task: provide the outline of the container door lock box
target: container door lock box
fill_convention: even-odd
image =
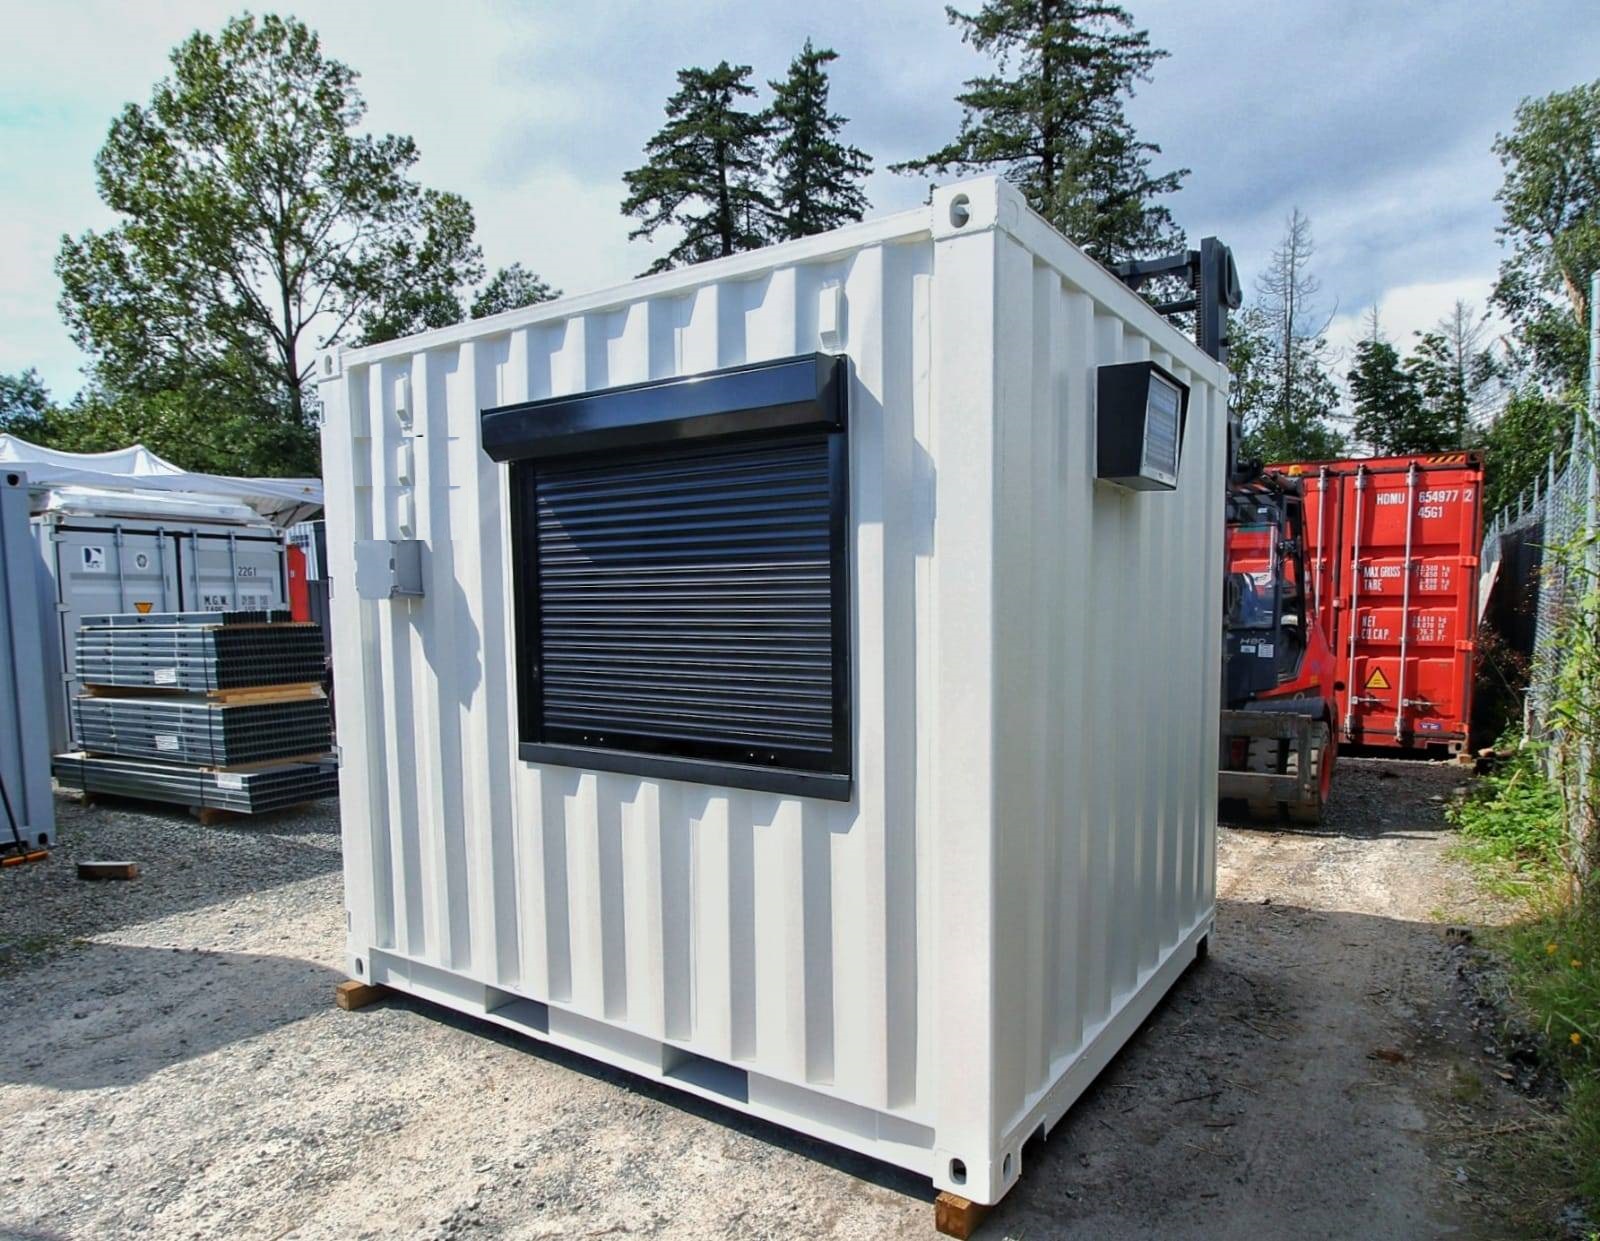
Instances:
[[[361,598],[382,600],[399,597],[414,598],[424,596],[421,560],[421,542],[417,540],[360,540],[355,543],[355,574],[357,595]]]

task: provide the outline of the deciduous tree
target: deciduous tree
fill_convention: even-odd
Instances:
[[[297,444],[295,469],[317,454],[308,383],[314,350],[356,332],[366,341],[461,316],[456,290],[482,275],[470,209],[462,199],[425,188],[409,175],[418,155],[411,138],[357,133],[366,109],[352,69],[326,56],[315,33],[294,19],[245,16],[230,20],[218,34],[196,32],[173,52],[171,75],[156,85],[147,106],[128,105],[116,119],[95,164],[100,197],[121,219],[112,229],[64,239],[56,265],[64,287],[61,310],[76,340],[95,357],[94,380],[108,401],[150,402],[203,419],[226,412],[269,424],[264,442],[284,437]]]
[[[1600,263],[1600,84],[1600,80],[1539,99],[1525,99],[1517,108],[1512,133],[1497,137],[1494,148],[1505,170],[1498,198],[1504,215],[1499,233],[1510,251],[1502,263],[1494,299],[1516,328],[1521,345],[1531,354],[1545,388],[1575,397],[1582,385],[1586,368],[1589,280]]]
[[[1282,377],[1277,351],[1278,340],[1270,314],[1260,305],[1251,305],[1233,317],[1229,330],[1230,411],[1239,421],[1243,435],[1242,455],[1264,463],[1327,460],[1343,456],[1345,441],[1332,422],[1339,396],[1336,384],[1317,360],[1305,354],[1297,358],[1296,403],[1292,409],[1281,405],[1278,400]]]
[[[500,268],[473,300],[471,308],[471,318],[477,319],[561,297],[561,292],[518,262],[505,267]]]
[[[9,433],[36,443],[51,405],[48,392],[36,369],[30,368],[16,374],[0,374],[0,433]]]

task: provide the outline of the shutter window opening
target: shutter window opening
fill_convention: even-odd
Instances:
[[[846,536],[846,445],[843,430],[781,429],[657,445],[629,444],[514,463],[514,552],[517,562],[522,751],[524,759],[833,798],[849,797],[850,756]]]

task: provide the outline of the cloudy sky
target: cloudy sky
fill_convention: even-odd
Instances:
[[[1497,265],[1494,134],[1508,128],[1516,102],[1600,76],[1600,5],[1591,0],[1457,0],[1453,3],[1130,0],[1135,17],[1170,54],[1129,107],[1140,134],[1164,148],[1159,166],[1193,170],[1170,207],[1193,238],[1214,233],[1233,245],[1248,286],[1296,204],[1311,217],[1318,247],[1316,265],[1337,339],[1348,339],[1366,308],[1377,302],[1392,337],[1432,324],[1458,296],[1482,304]],[[328,51],[359,70],[373,129],[414,135],[424,183],[464,194],[474,205],[489,266],[520,260],[571,293],[604,286],[638,273],[655,254],[647,243],[628,243],[629,222],[618,214],[622,171],[636,164],[681,66],[731,60],[776,78],[807,35],[836,49],[834,104],[852,120],[848,136],[884,164],[929,151],[952,135],[960,117],[951,95],[984,66],[928,0],[820,0],[778,5],[687,0],[559,2],[307,0],[290,10],[320,31]],[[191,0],[155,4],[0,0],[0,23],[8,42],[0,98],[0,373],[36,366],[59,397],[77,391],[83,361],[59,321],[52,261],[61,236],[112,222],[94,193],[92,161],[112,116],[125,101],[145,101],[173,46],[195,27],[217,28],[235,6]],[[875,214],[917,204],[923,183],[879,171],[868,185]]]

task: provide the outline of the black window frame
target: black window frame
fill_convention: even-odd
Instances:
[[[521,760],[846,802],[853,796],[854,730],[852,716],[848,406],[849,364],[843,356],[818,353],[487,409],[482,414],[483,447],[492,459],[509,465],[519,753]],[[604,464],[816,441],[824,442],[827,460],[832,748],[824,759],[783,751],[780,765],[736,761],[727,747],[684,743],[670,752],[652,748],[587,746],[547,736],[537,664],[540,652],[538,549],[526,542],[539,536],[531,525],[541,462],[573,466],[589,459]]]

